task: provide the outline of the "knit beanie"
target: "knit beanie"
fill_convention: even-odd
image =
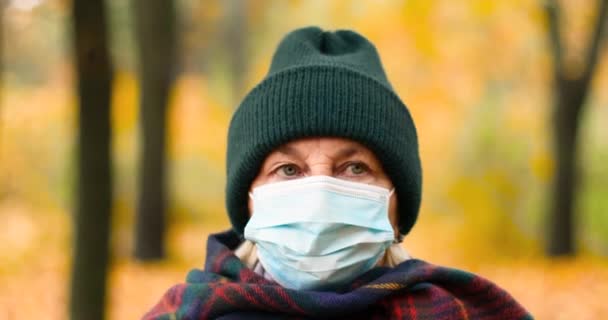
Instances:
[[[385,74],[378,54],[373,44],[356,32],[348,30],[324,31],[316,27],[307,27],[290,32],[280,43],[274,55],[268,74],[243,100],[231,119],[228,136],[227,163],[226,206],[234,230],[242,235],[249,218],[248,209],[248,193],[252,182],[257,175],[266,156],[278,147],[295,139],[307,137],[338,137],[351,139],[365,145],[376,155],[394,186],[398,202],[399,230],[402,235],[408,234],[417,219],[421,198],[421,171],[416,130],[408,110],[392,88]]]

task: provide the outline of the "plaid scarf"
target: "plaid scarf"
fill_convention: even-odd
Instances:
[[[249,269],[231,251],[242,241],[233,231],[211,235],[208,240],[205,271],[193,270],[189,273],[185,284],[179,284],[169,289],[158,304],[145,315],[143,319],[233,319],[306,318],[384,319],[532,319],[531,315],[506,292],[489,281],[478,276],[459,270],[432,265],[420,260],[410,259],[393,268],[375,267],[337,292],[328,292],[288,289],[266,279]]]

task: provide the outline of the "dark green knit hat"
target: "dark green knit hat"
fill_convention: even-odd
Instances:
[[[257,175],[266,156],[279,146],[298,138],[326,136],[347,138],[360,142],[375,153],[396,189],[400,219],[399,224],[401,234],[407,234],[417,219],[421,198],[421,167],[419,157],[416,129],[407,108],[393,90],[386,77],[377,52],[373,44],[356,32],[345,30],[329,32],[313,26],[292,31],[284,38],[276,50],[268,75],[244,99],[232,117],[228,135],[226,200],[227,209],[233,228],[241,235],[248,220],[248,194],[251,183]]]

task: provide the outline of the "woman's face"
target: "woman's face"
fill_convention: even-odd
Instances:
[[[393,184],[385,173],[378,159],[368,148],[357,142],[345,138],[316,137],[296,140],[288,143],[271,152],[264,161],[258,174],[251,184],[250,191],[260,185],[318,175],[323,175],[356,182],[369,184],[389,189],[393,189]],[[397,238],[398,232],[397,197],[393,195],[390,199],[389,206],[389,220]],[[253,204],[249,198],[249,212],[252,212]]]

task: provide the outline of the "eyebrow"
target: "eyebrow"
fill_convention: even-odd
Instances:
[[[350,157],[356,154],[360,153],[360,149],[356,147],[349,147],[339,151],[336,155],[336,159],[342,159]]]
[[[301,158],[302,156],[297,149],[294,148],[287,145],[285,145],[278,148],[277,151],[285,155],[288,155],[297,157]]]

